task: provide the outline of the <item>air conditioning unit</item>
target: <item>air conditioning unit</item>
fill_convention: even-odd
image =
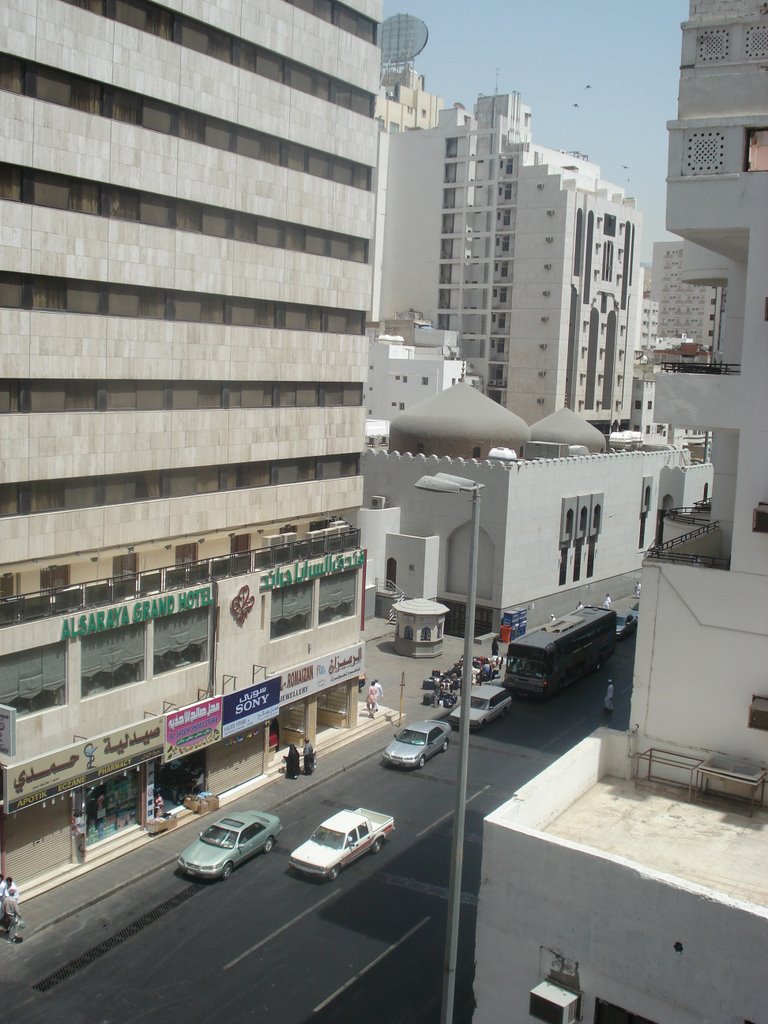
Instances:
[[[538,371],[538,375],[541,379],[542,378],[546,377],[546,372],[545,370],[542,370]]]
[[[579,1019],[580,995],[545,980],[530,991],[529,1012],[532,1017],[553,1024],[571,1024]]]
[[[551,263],[547,263],[544,265],[544,269],[546,270],[550,270],[552,269],[552,265]]]
[[[371,509],[383,509],[387,507],[387,500],[386,496],[380,495],[375,495],[371,497]]]
[[[547,316],[542,316],[541,319],[541,321],[545,323],[549,321],[549,317]]]
[[[544,404],[544,398],[540,397],[541,398],[537,398],[537,404],[542,405]]]
[[[551,293],[551,291],[549,290],[543,290],[542,295],[546,297],[549,297]]]
[[[551,209],[546,211],[548,216],[554,216],[555,214],[555,210],[553,209]]]
[[[752,531],[757,532],[768,533],[768,503],[759,502],[757,507],[753,511],[753,522]]]
[[[554,240],[553,236],[546,236],[546,242],[548,243],[552,243]]]
[[[748,727],[768,731],[768,697],[754,696],[749,709]]]

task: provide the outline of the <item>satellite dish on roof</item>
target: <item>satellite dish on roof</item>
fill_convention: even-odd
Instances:
[[[406,14],[397,14],[386,19],[382,25],[381,37],[382,65],[390,68],[408,65],[425,47],[428,40],[428,32],[426,24],[420,19],[414,16]]]

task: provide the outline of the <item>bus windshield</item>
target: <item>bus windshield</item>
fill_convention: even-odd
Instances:
[[[536,678],[544,678],[547,673],[547,661],[544,653],[530,652],[521,652],[512,654],[508,660],[508,671],[517,675],[521,675]]]

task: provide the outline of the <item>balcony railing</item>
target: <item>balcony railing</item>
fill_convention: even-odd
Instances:
[[[660,363],[661,371],[671,373],[698,374],[731,375],[740,374],[741,366],[736,363],[703,363],[664,361]]]
[[[169,590],[178,589],[270,568],[293,561],[342,552],[360,547],[360,530],[351,529],[342,533],[326,535],[248,551],[212,557],[207,559],[33,593],[6,598],[0,601],[0,628],[51,617],[72,614],[88,608],[124,602]]]
[[[719,530],[719,522],[713,522],[689,532],[648,550],[646,554],[647,558],[680,564],[702,566],[711,568],[730,569],[730,558],[679,550],[681,546]]]

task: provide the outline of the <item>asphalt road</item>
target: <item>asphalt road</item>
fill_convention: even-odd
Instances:
[[[227,882],[196,883],[169,870],[159,871],[19,945],[0,948],[0,998],[5,1018],[17,1024],[119,1024],[149,1020],[195,1024],[273,1019],[285,1024],[363,1021],[367,1024],[428,1024],[439,1019],[457,743],[431,760],[423,770],[406,773],[381,766],[382,734],[370,739],[370,755],[355,768],[288,802],[279,811],[285,829],[275,850],[243,864]],[[516,699],[511,713],[471,738],[459,960],[456,990],[456,1022],[471,1021],[475,915],[481,865],[483,817],[598,725],[608,723],[601,703],[610,674],[617,693],[611,726],[627,728],[635,639],[628,639],[600,672],[583,680],[547,704]],[[332,884],[296,877],[288,868],[288,855],[319,822],[339,808],[365,806],[395,815],[397,830],[380,854],[356,861]]]

